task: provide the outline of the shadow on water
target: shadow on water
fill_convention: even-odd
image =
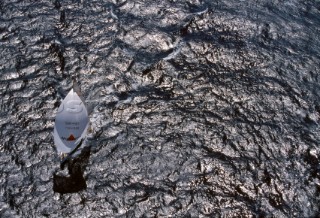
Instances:
[[[90,155],[90,148],[88,147],[84,147],[78,156],[72,159],[67,159],[65,163],[61,163],[61,170],[64,170],[65,165],[67,163],[69,176],[62,176],[55,173],[53,177],[53,191],[59,193],[63,194],[70,193],[75,193],[83,190],[87,188],[86,182],[84,176],[84,172],[88,164],[89,159]]]

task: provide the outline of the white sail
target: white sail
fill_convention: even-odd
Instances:
[[[80,98],[76,92],[72,89],[65,98],[60,105],[55,119],[54,136],[54,141],[58,152],[69,153],[75,149],[82,139],[86,136],[87,130],[89,123],[88,113],[83,101]]]

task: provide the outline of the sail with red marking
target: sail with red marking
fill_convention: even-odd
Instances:
[[[84,103],[76,92],[72,89],[61,103],[57,112],[55,120],[54,135],[54,141],[57,148],[58,152],[66,153],[70,153],[71,151],[75,149],[80,142],[86,135],[89,123],[88,113]]]

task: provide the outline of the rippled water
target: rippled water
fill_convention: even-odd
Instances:
[[[320,111],[319,60],[320,1],[284,0],[240,1],[170,0],[158,1],[92,0],[40,1],[0,0],[0,133],[1,137],[0,217],[154,217],[205,217],[316,217],[319,213],[320,195],[320,145],[319,122]],[[71,88],[73,78],[78,81],[90,112],[91,130],[86,148],[79,157],[60,166],[61,159],[55,150],[52,136],[55,114],[61,101]]]

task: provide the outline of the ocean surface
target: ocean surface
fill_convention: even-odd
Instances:
[[[91,0],[0,0],[0,217],[300,217],[317,217],[320,212],[320,0]],[[63,163],[53,141],[53,131],[55,115],[60,104],[71,88],[74,80],[78,83],[90,114],[91,125],[85,147],[80,155]]]

